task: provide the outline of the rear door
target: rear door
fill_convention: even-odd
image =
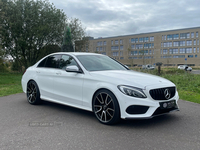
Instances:
[[[41,95],[41,98],[50,99],[52,99],[53,98],[55,94],[54,85],[54,77],[56,76],[55,72],[58,70],[58,66],[61,55],[57,55],[59,54],[55,55],[52,55],[48,57],[42,61],[41,62],[36,69],[37,79],[37,83],[39,87]]]

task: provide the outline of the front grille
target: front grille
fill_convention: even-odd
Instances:
[[[176,90],[176,88],[174,87],[168,87],[164,88],[154,89],[150,90],[150,92],[149,92],[151,96],[154,100],[166,100],[170,99],[175,96]],[[169,90],[170,96],[167,95],[167,97],[165,91],[168,89]]]

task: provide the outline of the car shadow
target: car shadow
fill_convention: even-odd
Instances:
[[[172,112],[174,113],[171,113],[159,116],[149,119],[141,119],[125,120],[121,119],[119,123],[111,126],[116,127],[137,128],[153,128],[157,126],[167,125],[174,126],[169,124],[173,124],[173,122],[175,122],[179,120],[179,118],[176,113],[177,112]],[[93,112],[88,111],[72,107],[51,102],[45,101],[42,104],[42,106],[48,107],[47,106],[59,111],[61,111],[65,113],[69,113],[66,115],[70,115],[76,117],[81,117],[82,119],[86,119],[91,121],[95,123],[95,124],[98,123],[100,124],[93,113]]]

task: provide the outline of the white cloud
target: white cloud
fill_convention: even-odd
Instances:
[[[189,0],[174,1],[176,0],[125,0],[127,1],[119,0],[101,0],[97,1],[91,0],[68,0],[62,1],[50,0],[50,2],[53,2],[57,8],[64,10],[68,17],[75,17],[80,19],[82,23],[86,28],[90,36],[97,37],[104,37],[131,34],[150,32],[183,28],[187,28],[192,27],[199,26],[200,22],[200,17],[199,19],[200,10],[196,7],[200,5],[200,1],[193,0],[187,1]]]

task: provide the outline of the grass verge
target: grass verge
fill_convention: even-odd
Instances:
[[[180,99],[181,99],[197,103],[200,103],[200,75],[192,74],[190,72],[186,72],[183,70],[179,70],[175,68],[162,68],[162,71],[160,76],[165,78],[171,81],[177,86],[177,91],[178,89]],[[0,73],[0,96],[4,96],[14,94],[23,92],[22,89],[21,84],[21,80],[22,74],[18,73]],[[137,69],[137,71],[140,71],[156,75],[157,74],[157,70],[151,70],[147,71],[145,70],[141,70]]]
[[[22,93],[23,92],[22,89],[21,82],[22,74],[20,73],[0,73],[0,96],[5,96],[18,93]]]

